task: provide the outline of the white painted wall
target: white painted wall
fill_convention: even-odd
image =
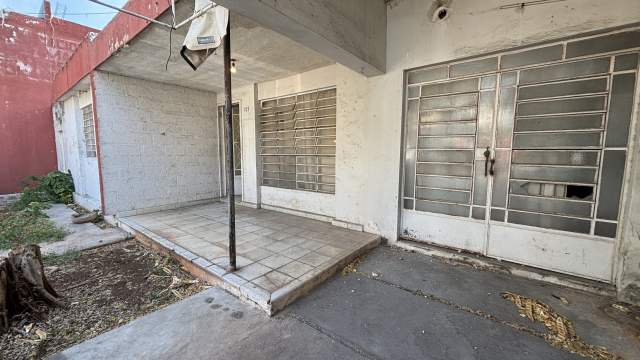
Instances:
[[[635,22],[640,18],[640,2],[633,0],[571,0],[516,9],[498,10],[499,6],[512,2],[500,0],[457,0],[452,3],[451,17],[440,23],[431,23],[429,11],[433,2],[420,0],[398,0],[390,2],[387,13],[387,74],[369,78],[369,114],[361,120],[366,122],[364,140],[361,149],[367,166],[366,181],[365,230],[381,234],[392,242],[397,240],[398,226],[398,203],[401,144],[402,96],[403,73],[406,69],[488,52]]]
[[[336,122],[336,191],[335,195],[259,186],[260,203],[324,216],[335,219],[337,224],[361,228],[365,221],[365,210],[366,194],[365,183],[367,168],[362,150],[364,139],[368,101],[368,81],[366,77],[343,66],[336,64],[277,80],[257,84],[257,98],[261,100],[329,87],[337,87]],[[255,133],[255,124],[259,122],[255,117],[254,97],[252,86],[234,90],[233,99],[241,103],[242,120],[243,172],[258,170],[255,174],[256,183],[247,183],[246,178],[243,191],[246,195],[258,189],[255,185],[259,183],[259,155],[256,157],[256,139],[259,135]]]
[[[216,94],[212,93],[95,71],[96,98],[100,140],[102,169],[106,213],[123,215],[179,206],[198,201],[219,197],[219,160],[217,154],[218,134],[216,128]]]
[[[335,195],[296,190],[273,188],[274,187],[260,186],[261,204],[281,207],[303,212],[323,215],[331,218],[335,218]],[[289,95],[302,92],[323,88],[332,87],[336,85],[336,75],[337,65],[330,66],[321,68],[302,73],[289,77],[277,80],[257,84],[257,94],[259,101],[271,98]],[[337,96],[340,97],[340,89],[337,89]],[[336,117],[336,126],[339,121]]]
[[[54,125],[56,141],[56,147],[58,162],[58,170],[65,172],[70,171],[73,178],[75,190],[74,201],[85,208],[92,210],[101,208],[101,203],[98,162],[96,157],[86,157],[86,145],[84,136],[83,121],[81,108],[93,103],[90,88],[85,87],[81,90],[75,91],[62,102],[63,114],[61,124],[54,120]]]
[[[372,195],[367,188],[368,176],[368,160],[363,146],[367,143],[366,134],[368,123],[367,119],[369,105],[368,78],[341,65],[336,65],[335,69],[337,89],[336,148],[336,182],[335,219],[348,225],[358,225],[354,228],[362,230],[368,221],[366,208],[368,199]],[[386,143],[381,143],[380,146],[386,146]]]

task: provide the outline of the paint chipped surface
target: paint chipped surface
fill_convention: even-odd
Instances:
[[[19,60],[18,60],[16,64],[21,72],[27,76],[31,74],[32,70],[32,66],[23,62]]]
[[[10,154],[3,157],[0,174],[0,193],[14,193],[20,190],[22,180],[31,175],[42,175],[56,168],[56,157],[51,106],[51,83],[53,76],[76,48],[87,32],[94,29],[55,18],[49,21],[16,13],[3,13],[0,29],[0,104],[0,154]]]

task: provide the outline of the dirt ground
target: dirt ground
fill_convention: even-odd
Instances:
[[[127,241],[97,249],[45,259],[46,273],[53,286],[64,298],[66,307],[52,309],[41,319],[25,316],[12,319],[11,330],[5,334],[0,335],[0,359],[38,359],[43,358],[129,322],[136,318],[201,291],[206,286],[181,269],[178,264],[169,258],[155,254],[134,241]]]

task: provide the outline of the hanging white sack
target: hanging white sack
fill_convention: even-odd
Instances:
[[[193,69],[194,71],[222,44],[222,39],[226,34],[229,13],[228,9],[221,6],[217,6],[208,10],[202,15],[193,20],[187,34],[180,54]],[[213,2],[207,0],[195,0],[194,13]]]

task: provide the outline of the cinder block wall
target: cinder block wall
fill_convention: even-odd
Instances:
[[[94,77],[102,177],[106,214],[131,214],[178,206],[191,202],[219,197],[219,161],[217,151],[218,134],[216,128],[216,93],[196,90],[96,71]]]

